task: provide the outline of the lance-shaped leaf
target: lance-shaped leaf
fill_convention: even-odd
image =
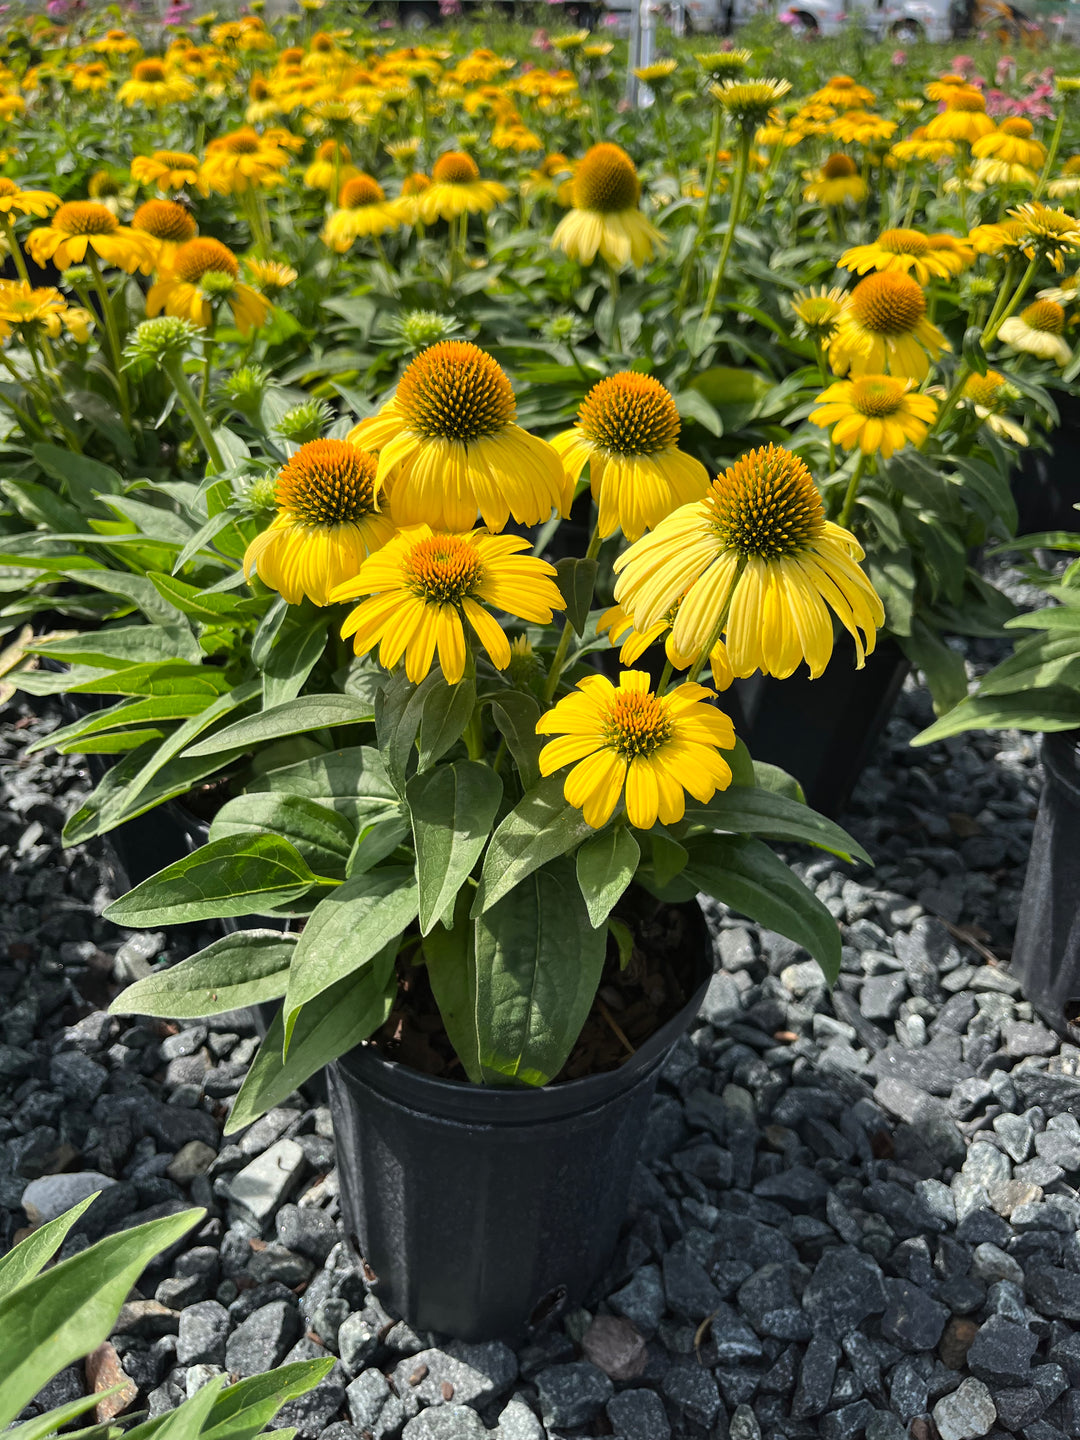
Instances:
[[[220,938],[191,957],[167,969],[157,970],[126,988],[110,1005],[110,1013],[144,1015],[182,1019],[215,1015],[281,998],[285,994],[289,970],[298,936],[271,929],[238,931]]]
[[[871,857],[846,831],[802,802],[771,789],[735,786],[718,792],[705,805],[692,801],[687,805],[686,820],[708,824],[720,830],[808,844],[828,851],[850,861],[856,859],[872,864]]]
[[[502,795],[502,782],[488,765],[471,761],[461,761],[421,772],[411,778],[406,788],[416,852],[421,934],[425,935],[454,903],[459,890],[478,859],[492,827]]]
[[[358,831],[375,821],[397,811],[400,797],[390,780],[384,761],[378,750],[369,746],[354,746],[317,755],[262,773],[247,785],[245,793],[268,792],[294,794],[335,810]]]
[[[610,912],[633,879],[640,860],[640,847],[626,826],[612,826],[600,832],[580,846],[576,855],[576,874],[592,927],[603,926]]]
[[[186,757],[210,755],[238,747],[246,749],[259,747],[275,740],[330,727],[370,722],[373,718],[372,710],[341,694],[303,696],[227,725],[210,737],[188,748]]]
[[[58,1217],[34,1230],[0,1259],[0,1300],[36,1277],[57,1252],[70,1229],[97,1197],[97,1192]]]
[[[478,917],[542,865],[566,853],[596,833],[585,821],[582,811],[568,804],[563,796],[563,777],[554,775],[542,781],[527,793],[496,829],[489,844],[472,913]]]
[[[356,837],[356,832],[346,819],[334,810],[300,796],[267,792],[238,795],[225,803],[212,822],[209,837],[211,841],[231,836],[269,833],[280,837],[292,844],[317,874],[344,879],[346,865]]]

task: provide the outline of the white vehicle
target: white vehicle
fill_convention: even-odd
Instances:
[[[795,34],[829,36],[837,34],[847,25],[858,22],[876,39],[894,38],[899,42],[910,43],[923,39],[935,42],[947,41],[953,37],[952,0],[875,0],[800,0],[792,1],[777,18],[790,25]]]

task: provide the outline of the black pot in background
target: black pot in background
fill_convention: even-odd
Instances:
[[[1045,735],[1041,746],[1045,780],[1033,836],[1012,954],[1012,971],[1028,1000],[1059,1033],[1080,1041],[1080,753],[1080,730]]]
[[[1059,391],[1054,397],[1060,413],[1060,426],[1050,434],[1051,450],[1024,450],[1009,482],[1018,512],[1017,534],[1021,536],[1056,530],[1080,532],[1080,512],[1073,507],[1080,503],[1080,467],[1077,462],[1080,451],[1080,395]]]
[[[861,670],[856,670],[851,645],[840,641],[828,666],[818,679],[810,681],[805,665],[789,679],[781,680],[759,674],[737,682],[720,697],[721,706],[730,712],[738,734],[745,740],[754,759],[778,765],[800,780],[810,807],[834,817],[844,808],[889,718],[910,666],[897,642],[887,637],[881,639]]]
[[[614,1254],[648,1110],[663,1063],[698,1011],[712,970],[711,948],[703,917],[695,905],[691,942],[700,954],[700,986],[683,1007],[618,1070],[537,1089],[501,1089],[435,1078],[383,1058],[375,1048],[362,1045],[327,1067],[345,1234],[377,1276],[374,1289],[388,1308],[414,1326],[469,1340],[516,1337],[554,1313],[583,1302]]]

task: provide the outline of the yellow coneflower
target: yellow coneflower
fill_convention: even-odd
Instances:
[[[1024,231],[1024,227],[1020,222],[1013,220],[1005,220],[994,223],[984,224],[974,227],[967,238],[970,245],[976,253],[995,257],[1007,254],[1015,250]]]
[[[1046,156],[1046,148],[1033,137],[1033,127],[1030,121],[1022,117],[1009,117],[1001,122],[997,129],[975,141],[971,149],[976,161],[973,171],[973,179],[990,184],[1022,184],[1034,187]]]
[[[837,75],[828,80],[825,85],[809,97],[810,102],[828,106],[840,111],[855,110],[863,110],[875,103],[875,97],[872,91],[854,81],[849,75]]]
[[[984,375],[972,374],[965,379],[960,403],[970,405],[978,418],[988,425],[994,433],[1025,447],[1029,445],[1029,438],[1023,428],[1017,423],[1001,413],[1007,404],[1018,399],[1020,393],[1001,372],[989,368]]]
[[[239,263],[234,253],[222,243],[209,237],[200,237],[188,241],[177,248],[171,260],[147,295],[146,312],[150,318],[160,313],[185,318],[201,328],[208,328],[213,322],[216,303],[227,302],[237,328],[245,336],[264,322],[269,312],[269,304],[257,292],[239,280]]]
[[[544,746],[540,756],[541,773],[546,776],[572,764],[563,788],[567,803],[582,810],[586,824],[599,829],[609,820],[623,797],[630,824],[645,831],[657,823],[672,824],[684,818],[686,791],[703,804],[731,784],[732,770],[719,751],[734,749],[735,735],[731,720],[710,703],[710,692],[698,684],[681,684],[663,696],[653,693],[647,672],[622,671],[617,686],[601,674],[586,677],[537,722],[537,734],[559,736]]]
[[[1064,278],[1059,285],[1037,291],[1037,298],[1051,300],[1065,307],[1076,304],[1080,298],[1080,274],[1074,274]]]
[[[428,674],[436,654],[446,683],[455,685],[463,676],[466,663],[466,621],[497,669],[507,669],[511,659],[510,641],[485,604],[532,623],[548,624],[564,603],[555,581],[555,567],[527,553],[530,543],[522,537],[469,533],[437,533],[424,523],[401,531],[362,564],[357,575],[331,592],[334,603],[367,596],[349,615],[341,629],[343,638],[352,637],[356,654],[365,654],[379,645],[379,663],[392,670],[404,655],[406,676],[416,684]]]
[[[488,213],[498,204],[507,199],[509,194],[507,187],[498,182],[482,180],[476,162],[462,151],[445,153],[433,165],[430,185],[415,197],[416,216],[427,225],[441,219],[449,221],[466,214]]]
[[[591,147],[575,167],[571,188],[572,207],[560,221],[551,238],[551,246],[562,251],[580,264],[589,265],[598,254],[611,266],[621,268],[629,264],[639,267],[647,263],[664,243],[663,236],[639,210],[641,188],[636,168],[628,154],[616,144],[603,143]]]
[[[847,450],[859,449],[863,454],[881,454],[886,460],[908,443],[918,445],[925,438],[937,412],[937,402],[930,396],[916,392],[912,380],[883,375],[863,375],[856,379],[836,382],[818,396],[816,403],[820,407],[809,414],[811,423],[831,431],[832,441]]]
[[[269,189],[284,183],[284,172],[291,162],[290,150],[268,132],[262,135],[249,126],[215,139],[208,144],[200,172],[201,179],[209,190],[225,195],[241,193],[250,189]]]
[[[104,36],[90,47],[96,52],[117,56],[138,53],[142,48],[140,41],[135,37],[128,34],[123,29],[113,28],[108,30]]]
[[[44,218],[62,203],[60,197],[50,192],[42,190],[25,190],[15,181],[7,177],[0,177],[0,216],[8,219],[16,214],[31,215],[37,218]]]
[[[395,210],[404,225],[417,225],[421,219],[418,214],[419,200],[430,187],[432,182],[429,176],[422,172],[413,172],[403,179],[399,195],[394,202]]]
[[[347,146],[336,140],[331,139],[322,142],[318,148],[314,159],[303,173],[303,184],[308,188],[329,192],[331,200],[336,203],[342,186],[359,173],[358,168],[351,163],[351,155]]]
[[[573,428],[555,437],[551,442],[562,458],[571,489],[588,463],[592,494],[599,508],[599,535],[605,538],[620,529],[627,539],[635,540],[677,506],[702,498],[709,484],[709,475],[703,464],[678,449],[681,421],[671,393],[655,378],[634,372],[622,372],[597,383],[586,395]]]
[[[446,339],[417,354],[405,371],[392,401],[352,430],[349,440],[379,452],[379,484],[392,483],[394,516],[400,525],[428,523],[438,530],[464,531],[474,526],[478,511],[489,530],[501,531],[511,515],[520,524],[535,524],[548,519],[553,509],[566,514],[566,484],[562,461],[552,446],[515,425],[516,404],[510,381],[496,361],[472,343]]]
[[[858,666],[874,648],[877,628],[885,622],[882,603],[858,564],[864,553],[851,533],[826,520],[821,499],[805,464],[785,449],[773,445],[747,453],[713,481],[706,499],[675,511],[616,560],[615,599],[641,628],[653,625],[679,601],[672,639],[679,654],[699,660],[723,633],[734,675],[747,676],[757,670],[785,679],[805,660],[814,679],[824,671],[833,652],[834,636],[830,608],[854,639]]]
[[[838,153],[829,156],[817,172],[805,174],[810,182],[803,192],[803,199],[808,203],[815,203],[827,208],[848,204],[857,204],[867,197],[868,188],[855,163],[848,155]]]
[[[964,267],[962,255],[947,248],[933,246],[929,238],[914,229],[896,228],[883,231],[876,241],[850,248],[841,255],[838,265],[861,276],[871,271],[896,271],[911,274],[920,285],[926,285],[933,278],[950,279],[961,273]]]
[[[50,226],[33,230],[27,238],[26,249],[38,265],[50,259],[58,269],[64,270],[84,262],[89,249],[107,263],[130,273],[152,261],[153,255],[149,239],[120,224],[115,215],[105,205],[92,201],[75,201],[62,204],[52,217]]]
[[[654,88],[660,86],[673,75],[678,68],[678,60],[669,58],[654,62],[648,66],[635,67],[633,72],[638,80]]]
[[[1064,338],[1066,315],[1062,306],[1050,300],[1036,300],[1022,311],[1020,315],[1010,317],[1002,323],[998,332],[998,338],[1015,351],[1054,361],[1063,369],[1072,359],[1072,350]]]
[[[1054,209],[1037,201],[1022,205],[1008,212],[1010,218],[1023,227],[1016,241],[1017,247],[1029,260],[1040,258],[1048,260],[1058,273],[1063,272],[1065,257],[1075,252],[1080,245],[1080,221],[1060,209]]]
[[[677,601],[663,619],[644,630],[636,630],[631,619],[618,604],[608,608],[597,621],[597,635],[607,634],[612,646],[620,645],[619,659],[622,664],[630,666],[666,632],[665,655],[675,671],[687,669],[693,660],[680,655],[674,646],[671,631],[678,609]],[[709,660],[714,686],[718,692],[728,689],[735,681],[723,640],[718,640],[710,653]]]
[[[144,185],[155,185],[161,192],[178,191],[189,187],[202,190],[197,157],[187,152],[158,150],[147,156],[136,156],[131,163],[131,177],[137,183]]]
[[[318,606],[328,606],[332,590],[356,576],[364,559],[392,538],[395,528],[388,514],[378,511],[375,456],[341,440],[316,440],[301,446],[277,475],[275,493],[278,512],[271,525],[250,543],[244,557],[244,576],[249,579],[254,571],[265,585],[281,594],[289,604],[298,604],[305,596]]]
[[[67,72],[74,91],[78,93],[99,94],[108,89],[112,82],[112,74],[107,65],[99,61],[92,61],[84,64],[72,66]]]
[[[907,274],[895,270],[869,274],[849,295],[835,332],[828,343],[828,356],[833,367],[840,375],[850,371],[853,376],[888,373],[922,380],[928,375],[930,360],[937,360],[942,352],[951,348],[943,333],[927,319],[927,302],[922,288]]]
[[[144,59],[134,65],[131,78],[122,85],[117,94],[118,101],[129,107],[140,105],[155,109],[184,104],[197,94],[197,86],[184,75],[169,71],[160,59]]]
[[[822,287],[796,292],[789,304],[796,318],[795,333],[801,338],[811,338],[823,343],[833,335],[847,297],[842,289]]]
[[[866,145],[890,140],[898,128],[897,122],[882,116],[863,111],[850,111],[837,117],[829,126],[829,132],[839,143]]]
[[[564,154],[557,152],[546,155],[538,167],[530,171],[520,183],[520,191],[523,197],[530,199],[542,197],[563,200],[563,188],[572,177],[573,165]],[[565,199],[569,201],[569,194]]]
[[[264,296],[273,297],[294,284],[298,278],[298,271],[290,265],[280,261],[255,257],[245,257],[243,264],[259,292]]]
[[[359,238],[379,235],[398,228],[405,222],[399,205],[386,199],[383,189],[373,178],[365,174],[356,174],[342,187],[339,207],[329,216],[319,237],[325,245],[339,253],[344,253]]]
[[[53,287],[33,287],[27,282],[17,280],[0,283],[0,333],[7,334],[13,329],[40,327],[50,339],[57,339],[64,327],[82,344],[87,338],[90,315],[80,307],[70,307],[62,294]]]
[[[943,140],[962,141],[972,145],[981,138],[992,133],[996,128],[993,120],[987,115],[985,97],[977,90],[966,86],[955,90],[946,100],[946,109],[931,120],[927,126],[927,138],[931,140]]]
[[[924,92],[929,100],[940,103],[947,103],[951,96],[962,90],[970,88],[966,79],[958,73],[948,73],[928,82],[924,88]]]
[[[146,274],[153,268],[163,268],[171,262],[178,246],[193,238],[197,232],[197,226],[190,212],[181,205],[165,199],[153,199],[143,203],[136,211],[131,221],[132,229],[149,237],[152,243],[153,262],[145,267]]]
[[[926,125],[915,128],[908,138],[895,142],[891,147],[892,156],[903,163],[915,161],[924,161],[941,165],[956,156],[958,147],[955,141],[947,139],[932,139],[928,137]]]
[[[754,57],[751,50],[744,48],[734,48],[730,50],[721,50],[696,53],[694,58],[706,75],[718,83],[725,78],[736,78],[744,72]]]
[[[1063,164],[1060,175],[1050,182],[1047,187],[1047,193],[1053,198],[1057,199],[1070,197],[1080,193],[1080,155],[1072,155]]]

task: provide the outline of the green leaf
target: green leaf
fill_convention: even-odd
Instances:
[[[465,677],[452,687],[443,680],[429,691],[424,699],[420,723],[418,768],[422,771],[430,767],[456,744],[464,732],[471,718],[475,704],[476,693],[474,680]]]
[[[5,1440],[46,1440],[69,1426],[71,1422],[95,1407],[104,1399],[120,1392],[126,1388],[126,1382],[122,1382],[103,1391],[96,1392],[52,1409],[20,1424],[12,1426],[5,1431]],[[67,1429],[68,1440],[75,1440],[79,1436],[103,1435],[102,1427],[96,1426],[74,1432]]]
[[[172,574],[176,575],[193,559],[199,555],[211,555],[220,563],[225,563],[222,558],[210,550],[210,543],[245,513],[239,506],[230,506],[210,517],[186,542],[177,555],[173,565]],[[230,547],[221,547],[231,553]]]
[[[589,616],[598,567],[596,559],[565,557],[556,563],[556,582],[565,602],[566,616],[576,633],[581,636],[584,632]]]
[[[935,714],[949,711],[967,697],[968,690],[966,666],[963,656],[948,645],[944,639],[921,620],[916,620],[910,636],[899,638],[905,654],[915,668],[921,671],[932,697]]]
[[[219,810],[210,827],[210,842],[230,836],[253,834],[273,834],[289,842],[317,874],[344,879],[346,865],[356,837],[356,832],[346,819],[334,810],[302,797],[271,792],[259,792],[240,795],[230,800]]]
[[[539,867],[571,850],[595,833],[585,820],[581,811],[567,803],[563,794],[563,776],[552,776],[542,781],[527,793],[496,829],[489,844],[472,913],[474,917],[482,914]]]
[[[36,1277],[59,1249],[70,1229],[97,1197],[97,1192],[63,1214],[35,1230],[0,1258],[0,1301]]]
[[[202,651],[187,625],[175,624],[158,626],[137,625],[129,626],[104,626],[92,632],[52,640],[41,636],[25,647],[28,651],[53,658],[113,670],[146,663],[153,664],[175,659],[195,664],[201,663]]]
[[[656,827],[649,834],[651,853],[651,866],[656,885],[662,889],[667,889],[686,868],[688,853],[685,847],[670,836],[661,828]]]
[[[685,877],[698,888],[752,920],[774,930],[807,949],[819,963],[830,985],[840,972],[841,940],[836,921],[818,898],[767,845],[754,837],[714,835],[693,840]]]
[[[51,444],[37,444],[32,449],[34,458],[42,470],[65,485],[76,502],[85,510],[92,509],[95,501],[100,494],[121,494],[124,488],[124,479],[116,470],[95,460]]]
[[[291,607],[262,666],[264,677],[264,711],[273,709],[296,699],[313,669],[325,652],[327,641],[327,622],[325,612],[319,611],[312,616]]]
[[[385,762],[377,749],[367,746],[356,746],[327,752],[267,771],[246,786],[247,794],[264,791],[294,794],[335,810],[357,830],[361,830],[373,820],[398,810],[399,796],[388,775]]]
[[[857,859],[869,864],[872,860],[865,850],[842,828],[800,801],[771,789],[740,787],[717,792],[707,804],[692,802],[687,806],[686,819],[696,824],[707,824],[715,829],[813,845],[850,861]]]
[[[405,806],[400,804],[381,818],[366,826],[356,839],[346,865],[346,874],[348,878],[368,872],[392,854],[411,833],[411,824]]]
[[[529,790],[540,781],[539,755],[544,741],[536,732],[536,724],[542,713],[540,705],[534,696],[524,691],[510,690],[492,697],[492,714],[494,721],[504,738],[517,767],[523,790]]]
[[[894,555],[870,553],[866,562],[867,575],[882,600],[889,630],[898,637],[910,634],[914,609],[916,580],[910,550],[905,547]]]
[[[0,1333],[5,1338],[0,1354],[0,1424],[7,1426],[54,1375],[99,1346],[107,1337],[128,1294],[152,1258],[194,1227],[206,1213],[197,1209],[155,1220],[105,1239],[51,1269],[0,1300]]]
[[[81,528],[82,518],[79,512],[45,486],[29,481],[20,481],[9,479],[0,479],[0,489],[10,502],[16,513],[29,525],[46,530],[53,534],[60,534]]]
[[[329,1374],[335,1365],[332,1358],[297,1362],[241,1381],[226,1388],[214,1405],[203,1440],[249,1440],[261,1433],[284,1404],[307,1393]]]
[[[417,884],[413,871],[400,866],[374,870],[351,878],[319,903],[304,927],[294,955],[284,1007],[286,1045],[291,1045],[291,1037],[300,1009],[344,977],[368,964],[384,947],[399,937],[418,914]]]
[[[986,376],[988,364],[982,344],[982,326],[974,325],[966,328],[963,339],[962,350],[962,356],[969,369],[981,376]]]
[[[239,747],[247,749],[265,745],[274,740],[334,726],[370,722],[373,718],[371,710],[342,694],[302,695],[287,703],[234,722],[186,751],[187,758],[214,754]]]
[[[283,1021],[289,1002],[276,1014],[236,1098],[223,1133],[233,1134],[279,1103],[324,1066],[360,1043],[387,1021],[396,988],[395,959],[397,944],[396,936],[361,967],[354,969],[295,1010],[287,1043]]]
[[[481,854],[494,821],[503,793],[502,782],[488,765],[471,761],[460,761],[415,774],[405,787],[416,851],[421,935],[426,935],[448,910],[452,911],[457,894]]]
[[[142,611],[150,623],[171,626],[176,624],[176,609],[161,596],[153,584],[146,576],[118,571],[72,567],[69,571],[69,577],[83,584],[123,598]]]
[[[57,747],[102,732],[164,721],[188,718],[203,711],[209,698],[205,693],[200,692],[123,700],[102,710],[96,711],[54,731],[28,747],[28,751]]]
[[[592,927],[597,928],[605,924],[610,912],[633,879],[640,860],[640,847],[628,827],[620,825],[607,828],[582,844],[576,853],[576,875]]]
[[[454,909],[452,929],[438,922],[423,941],[423,952],[428,978],[448,1037],[470,1081],[478,1085],[483,1079],[479,1058],[479,1038],[476,1026],[476,980],[474,940],[474,927],[469,918],[470,895],[468,886],[463,886],[458,895]]]
[[[563,858],[531,873],[515,890],[475,921],[476,1015],[480,1062],[484,1079],[495,1084],[514,1080],[531,1085],[545,1085],[558,1074],[577,1040],[595,997],[606,954],[606,929],[593,929],[571,862]]]
[[[979,696],[969,697],[911,740],[911,745],[919,747],[971,730],[1016,729],[1041,732],[1056,732],[1080,727],[1080,693],[1074,690],[1050,688],[1038,695]]]
[[[112,1003],[109,1013],[146,1015],[172,1019],[201,1018],[251,1006],[285,996],[288,974],[298,937],[275,930],[246,930],[228,934],[176,965],[156,971],[126,988]]]
[[[266,912],[270,907],[287,905],[319,882],[294,846],[274,835],[236,836],[216,840],[160,871],[111,904],[103,914],[116,924],[136,928]]]
[[[164,573],[150,572],[148,578],[161,596],[178,611],[206,624],[218,624],[244,615],[243,601],[234,595],[209,592]]]
[[[194,1395],[161,1418],[163,1422],[155,1432],[160,1440],[196,1440],[204,1434],[211,1410],[228,1379],[226,1374],[212,1376]]]
[[[759,788],[782,796],[805,805],[806,797],[802,785],[796,778],[780,767],[766,762],[754,761],[752,783]]]
[[[419,685],[414,687],[400,666],[375,697],[374,714],[379,749],[385,760],[386,769],[399,795],[403,796],[415,742],[420,727],[425,701],[433,689],[445,684],[439,671],[432,670]]]

